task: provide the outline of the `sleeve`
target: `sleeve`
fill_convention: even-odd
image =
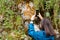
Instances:
[[[34,31],[34,27],[33,23],[30,23],[28,26],[28,35],[34,38],[34,39],[38,38],[42,38],[43,36],[43,32],[41,31],[36,32],[38,31]]]
[[[28,35],[34,38],[35,38],[35,34],[34,27],[33,23],[30,23],[28,26]]]

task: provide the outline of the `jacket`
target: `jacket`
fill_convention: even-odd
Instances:
[[[33,40],[54,40],[54,36],[46,36],[46,34],[44,30],[36,31],[34,29],[34,24],[32,23],[31,22],[28,26],[28,35],[32,37],[33,38],[35,39]]]

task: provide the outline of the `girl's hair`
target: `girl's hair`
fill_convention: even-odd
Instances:
[[[40,28],[44,29],[47,35],[55,35],[55,33],[52,25],[50,20],[49,20],[45,18],[41,21],[41,23],[42,27]]]
[[[39,17],[35,17],[34,24],[35,24],[39,25],[40,23],[40,18]]]

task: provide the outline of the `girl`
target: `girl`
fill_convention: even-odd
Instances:
[[[54,40],[54,36],[55,34],[51,24],[50,25],[50,21],[48,19],[44,19],[40,14],[40,12],[38,17],[42,20],[41,21],[40,30],[39,31],[35,31],[34,27],[33,20],[35,20],[35,23],[38,24],[40,23],[34,14],[33,16],[32,16],[30,24],[27,26],[29,26],[28,29],[28,34],[33,38],[35,39],[33,40]],[[37,21],[36,22],[36,20],[37,20]]]

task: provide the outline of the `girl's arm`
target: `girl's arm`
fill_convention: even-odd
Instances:
[[[28,26],[28,35],[34,38],[34,39],[43,37],[43,32],[41,31],[36,31],[35,32],[33,23],[30,23]]]

